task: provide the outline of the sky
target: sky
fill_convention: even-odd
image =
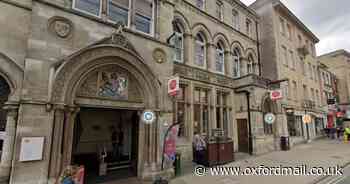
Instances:
[[[316,45],[317,55],[321,55],[330,52],[340,49],[344,49],[350,52],[350,0],[281,0],[321,41]],[[240,0],[244,3],[249,5],[256,0]]]

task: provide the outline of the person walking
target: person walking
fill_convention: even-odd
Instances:
[[[348,143],[348,139],[350,134],[350,130],[349,126],[347,126],[344,131],[344,142],[347,143]]]

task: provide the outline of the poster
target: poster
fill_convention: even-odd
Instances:
[[[177,126],[172,127],[167,136],[165,142],[165,150],[164,154],[165,158],[169,161],[175,161],[176,147],[176,142],[178,134],[179,129],[179,125],[175,125]]]
[[[42,160],[43,158],[43,157],[44,137],[23,137],[21,141],[20,157],[19,161],[23,162],[28,161],[33,161]]]

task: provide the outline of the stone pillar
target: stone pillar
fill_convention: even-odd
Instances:
[[[224,64],[225,68],[225,74],[230,77],[234,76],[233,75],[233,65],[234,67],[233,58],[233,54],[229,51],[225,51],[225,66]]]
[[[184,63],[187,63],[188,65],[193,66],[194,64],[194,57],[193,50],[194,44],[193,46],[194,40],[191,34],[186,34],[185,32],[184,37],[184,51],[183,55],[184,53],[183,60],[184,58]]]
[[[8,181],[10,177],[12,164],[15,139],[16,132],[17,126],[18,106],[19,105],[15,104],[6,103],[4,109],[8,110],[7,111],[6,133],[5,138],[3,144],[3,149],[1,157],[0,170],[0,180],[3,181]]]
[[[207,60],[206,58],[207,65],[207,69],[212,72],[215,72],[216,71],[215,66],[215,62],[216,50],[216,46],[210,43],[208,43],[207,46]]]
[[[54,110],[54,119],[52,141],[52,152],[50,160],[50,168],[49,177],[54,180],[55,180],[59,177],[62,167],[61,169],[62,163],[62,149],[63,139],[64,117],[65,110],[64,106],[56,106]]]

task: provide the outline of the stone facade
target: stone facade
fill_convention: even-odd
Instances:
[[[319,56],[318,59],[321,63],[327,66],[329,71],[336,75],[337,79],[338,98],[338,102],[341,104],[349,104],[350,95],[350,76],[348,70],[349,72],[349,63],[350,53],[344,50],[340,50],[336,51]]]
[[[282,103],[270,101],[269,94],[272,81],[284,78],[288,75],[296,75],[296,82],[318,89],[314,82],[306,77],[298,79],[298,70],[291,71],[280,64],[279,43],[267,43],[266,40],[273,36],[264,28],[269,27],[276,31],[277,20],[275,16],[270,27],[264,13],[261,18],[251,9],[238,0],[205,1],[201,4],[194,0],[152,0],[152,5],[143,7],[152,11],[146,16],[139,16],[140,5],[133,0],[129,1],[127,21],[113,21],[107,0],[97,1],[96,12],[89,9],[83,10],[84,6],[79,7],[76,3],[84,0],[7,0],[0,2],[0,41],[0,75],[10,86],[11,92],[5,106],[7,112],[6,134],[0,166],[0,175],[2,180],[14,184],[55,183],[64,168],[71,164],[75,120],[81,109],[87,107],[134,110],[140,113],[147,109],[154,111],[157,117],[156,122],[150,125],[139,122],[137,175],[140,179],[151,180],[160,175],[169,177],[174,174],[170,166],[161,172],[162,154],[161,148],[162,131],[172,123],[181,121],[180,136],[176,149],[182,153],[183,162],[192,162],[192,146],[193,136],[196,131],[209,138],[213,136],[212,129],[223,129],[225,135],[233,140],[234,146],[233,152],[243,151],[253,154],[260,154],[279,149],[280,136],[288,134],[286,108],[294,108],[295,113],[305,110],[301,106],[302,99],[295,100],[289,99]],[[20,161],[21,140],[26,137],[44,137],[43,159],[36,161],[24,162]],[[108,79],[114,73],[128,81],[127,93],[116,97],[100,95],[103,72]],[[168,80],[174,76],[180,76],[181,95],[175,99],[167,94]],[[265,113],[274,113],[277,121],[270,126],[263,121]],[[313,43],[318,41],[311,33],[298,30]],[[305,60],[316,65],[313,56],[308,55]],[[313,111],[314,116],[321,116],[317,106]],[[246,136],[240,137],[243,130]],[[273,40],[279,40],[280,36]]]
[[[279,134],[291,136],[291,144],[298,143],[308,136],[312,138],[318,136],[326,121],[327,115],[327,109],[322,102],[321,98],[323,90],[321,89],[319,73],[319,64],[316,57],[315,45],[319,40],[283,3],[278,0],[258,0],[249,7],[255,10],[261,18],[261,46],[262,50],[261,55],[262,75],[272,80],[287,80],[279,85],[283,91],[284,98],[281,103],[284,116],[282,123],[285,129]],[[301,121],[301,117],[306,113],[312,114],[313,121],[309,127],[308,132],[305,126]]]

